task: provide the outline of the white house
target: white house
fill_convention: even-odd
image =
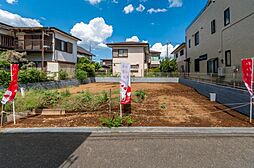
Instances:
[[[174,57],[176,60],[178,68],[178,72],[186,72],[186,61],[185,63],[186,59],[186,45],[187,44],[183,43],[181,45],[174,50],[171,54],[174,54]]]
[[[108,46],[112,48],[113,65],[112,67],[113,71],[113,75],[119,75],[121,71],[120,66],[121,62],[129,63],[131,66],[131,72],[133,76],[139,77],[143,77],[146,71],[147,73],[148,69],[149,49],[149,45],[148,43],[138,42],[121,42],[117,43],[111,43],[107,44]]]

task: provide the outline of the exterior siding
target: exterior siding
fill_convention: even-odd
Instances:
[[[254,49],[253,45],[254,37],[254,1],[252,0],[237,1],[227,0],[216,0],[215,2],[210,4],[190,27],[186,31],[186,35],[187,57],[190,58],[190,73],[195,73],[195,67],[194,63],[196,59],[205,54],[208,56],[206,60],[200,61],[200,73],[207,74],[207,61],[213,58],[218,58],[218,66],[225,68],[226,76],[221,80],[231,81],[234,71],[237,80],[241,80],[241,59],[243,58],[254,57]],[[224,27],[224,11],[228,8],[230,8],[230,24]],[[231,67],[225,67],[225,51],[231,50]],[[194,39],[194,34],[199,31],[199,37],[200,41],[199,45],[195,46]],[[216,31],[213,35],[211,32],[211,23],[215,18],[216,24]],[[239,72],[235,72],[235,67],[239,68]],[[191,40],[191,48],[189,48],[189,40]]]
[[[55,61],[60,61],[65,62],[76,63],[77,61],[77,41],[71,39],[61,34],[56,32],[55,34],[55,38],[59,39],[63,41],[72,43],[73,45],[73,53],[71,54],[69,53],[56,50],[55,51]]]
[[[145,70],[147,70],[147,64],[144,63],[145,57],[144,47],[115,47],[112,49],[128,49],[128,57],[124,58],[113,58],[113,75],[117,75],[120,74],[121,70],[120,64],[122,63],[120,62],[125,62],[131,64],[131,65],[135,65],[139,64],[138,72],[133,72],[132,75],[137,77],[141,77],[145,75],[144,74]],[[133,70],[135,69],[130,69]]]

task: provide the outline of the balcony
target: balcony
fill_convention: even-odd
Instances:
[[[27,39],[23,40],[15,40],[15,50],[18,51],[26,51],[41,52],[42,50],[42,39]],[[52,52],[53,50],[53,45],[52,40],[44,40],[44,51],[47,52]]]

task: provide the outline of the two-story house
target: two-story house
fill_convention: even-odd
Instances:
[[[149,66],[149,69],[161,67],[160,66],[161,52],[152,50],[150,50]]]
[[[178,72],[186,72],[186,61],[185,63],[186,59],[186,43],[183,43],[175,49],[171,54],[175,55],[174,56],[174,60],[175,58],[177,63],[178,68]]]
[[[208,78],[218,78],[222,81],[226,82],[230,82],[234,80],[241,81],[241,59],[254,57],[254,47],[253,43],[254,39],[254,0],[209,0],[204,8],[189,26],[186,30],[187,62],[190,68],[190,75],[199,74]]]
[[[78,46],[77,49],[77,55],[78,59],[84,57],[90,60],[91,61],[94,59],[92,58],[96,56],[95,55],[89,51],[84,48],[80,46]]]
[[[120,64],[123,62],[128,63],[131,65],[131,72],[132,76],[140,77],[144,77],[145,73],[148,71],[148,67],[149,49],[149,45],[148,43],[140,42],[121,42],[117,43],[109,43],[106,45],[112,48],[113,66],[112,65],[113,71],[113,75],[119,75],[121,71],[120,66],[121,68]]]
[[[101,65],[103,69],[103,71],[107,73],[111,73],[113,61],[112,59],[103,58],[105,59],[101,59]]]
[[[0,24],[0,28],[1,32],[0,33],[1,39],[7,36],[5,31],[9,32],[8,36],[9,40],[12,39],[12,42],[7,42],[10,47],[6,46],[6,40],[4,41],[4,45],[1,45],[3,50],[9,49],[13,49],[19,52],[26,52],[27,59],[35,63],[36,67],[51,73],[56,73],[62,70],[66,71],[71,78],[74,74],[75,68],[77,61],[77,43],[80,39],[77,38],[61,30],[54,27],[15,27],[9,26],[9,27],[4,24]]]

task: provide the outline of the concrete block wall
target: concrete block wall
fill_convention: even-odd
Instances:
[[[204,83],[181,78],[179,79],[179,83],[180,83],[193,88],[197,90],[196,91],[203,95],[207,97],[210,97],[210,93],[216,93],[217,97],[216,100],[217,102],[225,105],[231,108],[234,108],[238,106],[239,106],[243,105],[238,103],[241,103],[246,104],[250,102],[250,95],[247,91],[234,88],[227,87],[213,84]],[[237,108],[235,109],[234,110],[239,112],[247,116],[249,116],[250,107],[249,105],[245,105],[247,106]],[[231,105],[234,104],[236,105]]]
[[[133,77],[135,78],[131,78],[131,82],[136,83],[177,83],[179,82],[179,78],[165,78],[167,77],[163,78],[141,78]],[[96,82],[101,83],[118,83],[120,82],[120,78],[116,77],[96,77],[95,80]]]

